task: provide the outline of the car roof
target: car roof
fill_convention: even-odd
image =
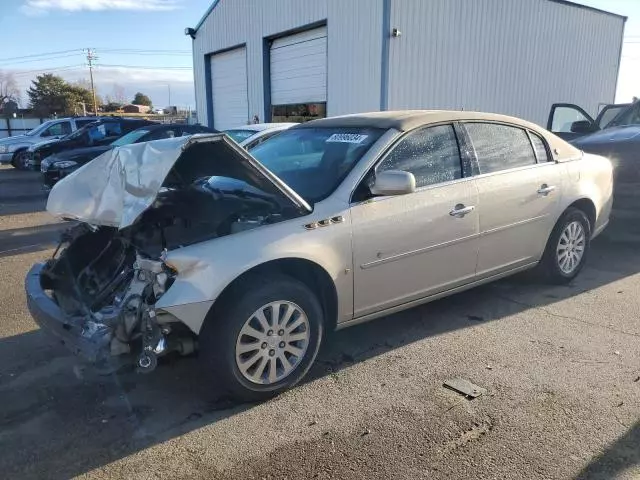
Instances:
[[[363,113],[339,116],[315,120],[301,124],[292,128],[307,128],[328,127],[332,128],[341,127],[351,127],[393,129],[401,131],[407,131],[426,124],[450,121],[477,120],[484,120],[517,124],[529,128],[540,128],[531,123],[521,119],[500,114],[466,111],[426,110],[403,110],[401,111],[384,111]]]
[[[227,130],[238,130],[253,131],[257,132],[269,129],[287,129],[293,126],[298,125],[298,123],[262,123],[258,124],[252,124],[244,125],[233,128]]]
[[[354,114],[315,120],[292,127],[292,129],[321,128],[375,128],[388,130],[393,129],[403,132],[409,131],[424,125],[445,122],[468,121],[479,121],[500,122],[514,125],[534,131],[545,138],[549,144],[555,160],[574,158],[579,155],[580,151],[552,133],[533,123],[518,118],[499,114],[467,111],[427,110],[403,110],[401,111],[385,111]]]

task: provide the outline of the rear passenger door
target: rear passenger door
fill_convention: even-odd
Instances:
[[[551,161],[548,146],[542,137],[531,131],[515,126],[496,123],[468,122],[464,124],[476,163],[476,184],[478,189],[480,233],[477,273],[479,278],[496,274],[535,262],[541,257],[548,237],[557,217],[562,187],[561,165]]]

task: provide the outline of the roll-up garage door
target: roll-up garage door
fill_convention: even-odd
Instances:
[[[271,105],[284,105],[326,102],[327,94],[327,31],[326,26],[277,39],[272,42],[270,53],[271,99]]]
[[[221,130],[246,125],[249,119],[248,109],[246,51],[245,46],[233,50],[213,55],[211,61],[211,78],[212,84],[213,118],[214,128]]]

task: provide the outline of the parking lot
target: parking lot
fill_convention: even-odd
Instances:
[[[547,479],[551,478],[628,479],[640,477],[640,250],[640,216],[635,208],[635,184],[618,187],[612,224],[593,244],[587,266],[574,283],[567,286],[547,286],[523,276],[488,285],[396,315],[336,333],[328,339],[307,381],[279,397],[261,404],[237,405],[211,394],[197,370],[197,357],[168,361],[149,376],[129,372],[101,377],[39,332],[24,306],[23,278],[31,265],[50,256],[63,225],[47,215],[37,173],[19,172],[9,167],[0,169],[0,372],[0,470],[2,478],[257,478],[478,478]],[[488,390],[473,401],[443,387],[444,380],[462,377]]]

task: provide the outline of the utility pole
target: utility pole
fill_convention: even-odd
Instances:
[[[87,51],[87,59],[89,68],[90,76],[90,80],[93,100],[94,108],[94,113],[96,117],[98,112],[97,109],[97,103],[92,70],[93,68],[93,61],[98,59],[97,58],[92,50],[88,48]]]
[[[167,84],[168,90],[168,105],[170,108],[171,104],[171,91],[170,84]]]

